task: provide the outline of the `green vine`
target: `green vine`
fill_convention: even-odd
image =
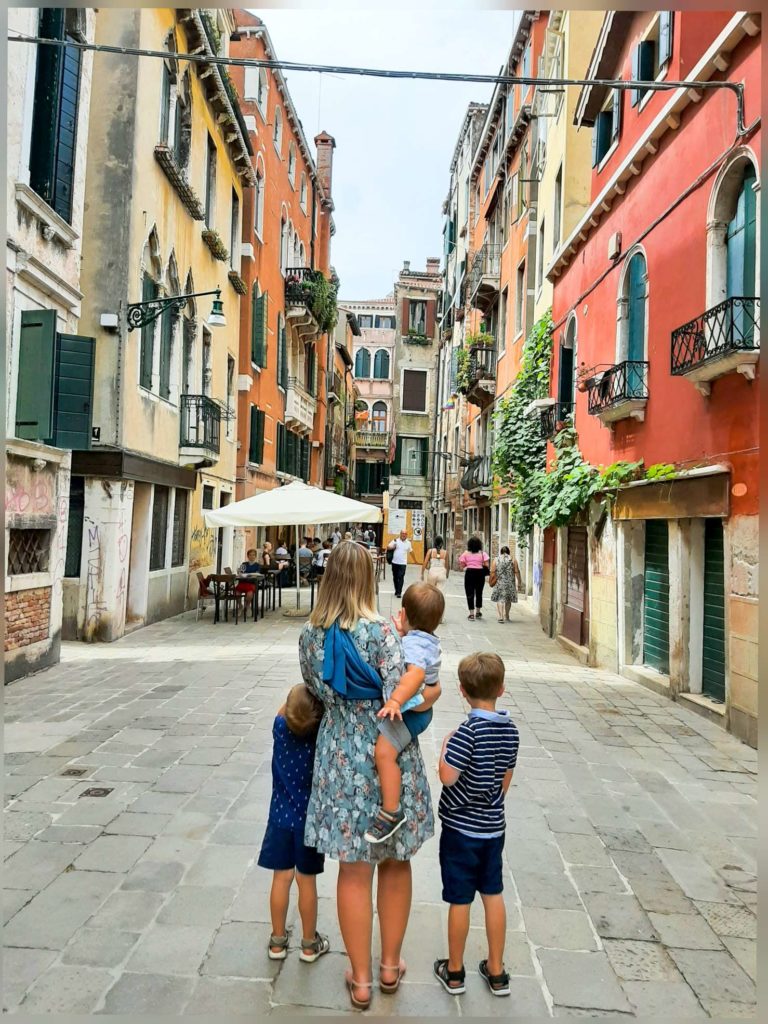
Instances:
[[[467,348],[463,347],[457,350],[456,357],[456,391],[460,394],[466,394],[471,384],[470,371],[471,358]]]
[[[338,319],[337,300],[338,280],[330,281],[321,273],[310,275],[302,282],[308,307],[317,321],[322,333],[330,332],[336,325]]]

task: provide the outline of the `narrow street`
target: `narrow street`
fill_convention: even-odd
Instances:
[[[297,637],[302,623],[273,612],[263,622],[212,625],[210,608],[199,624],[192,613],[142,629],[111,644],[65,643],[60,665],[6,688],[5,1009],[25,1013],[328,1015],[349,1010],[334,899],[335,864],[321,878],[320,928],[331,935],[332,952],[313,966],[301,965],[294,949],[281,965],[267,960],[269,874],[255,865],[269,803],[271,719],[288,688],[298,680]],[[414,859],[414,907],[404,950],[409,969],[397,997],[374,994],[372,1014],[412,1016],[578,1016],[751,1017],[755,1014],[756,917],[756,751],[681,706],[608,672],[584,668],[545,636],[523,601],[502,626],[488,604],[483,621],[467,622],[460,576],[453,574],[443,632],[444,695],[422,747],[437,798],[436,759],[441,737],[462,718],[456,671],[459,658],[476,648],[497,650],[507,665],[505,704],[522,733],[519,763],[509,798],[506,851],[508,923],[507,967],[513,976],[511,1001],[492,999],[475,970],[484,950],[484,931],[473,926],[468,947],[466,996],[449,998],[431,977],[432,960],[447,953],[436,839]],[[390,578],[380,593],[383,614],[395,609]]]

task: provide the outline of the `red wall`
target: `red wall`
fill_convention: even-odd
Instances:
[[[717,160],[715,170],[641,241],[646,254],[649,283],[648,322],[649,398],[643,423],[623,419],[611,429],[587,413],[587,394],[576,393],[576,423],[582,455],[595,465],[642,458],[647,466],[660,462],[688,465],[723,463],[733,466],[732,483],[746,483],[748,493],[732,500],[734,513],[757,513],[758,382],[749,382],[736,372],[713,382],[710,397],[703,397],[687,379],[670,376],[671,331],[706,311],[706,237],[707,209],[721,159],[735,140],[736,118],[734,96],[722,90],[685,109],[681,126],[665,135],[658,153],[644,161],[641,174],[631,182],[554,283],[553,319],[556,326],[552,394],[556,393],[558,342],[571,309],[577,313],[577,365],[615,364],[618,291],[624,260],[611,270],[607,243],[613,232],[621,232],[623,253]],[[748,124],[759,114],[760,40],[746,38],[733,53],[728,77],[746,82]],[[677,41],[674,53],[693,38],[694,25],[700,37],[699,50],[708,44],[724,16],[699,13],[676,18]],[[650,119],[625,108],[622,145],[625,150],[641,134]],[[759,161],[761,140],[759,130],[745,140]],[[603,189],[609,170],[594,180],[595,194]]]

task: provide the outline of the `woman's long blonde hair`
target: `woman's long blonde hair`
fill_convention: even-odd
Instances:
[[[317,600],[309,620],[312,626],[329,629],[336,621],[342,629],[352,629],[360,619],[374,620],[380,618],[376,606],[373,565],[373,561],[368,551],[354,541],[341,541],[327,558]]]

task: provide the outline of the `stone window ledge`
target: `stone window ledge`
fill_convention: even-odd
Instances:
[[[16,182],[15,191],[17,203],[41,222],[43,230],[43,236],[48,240],[55,239],[67,249],[72,249],[79,236],[70,225],[53,210],[37,193],[24,183]]]
[[[5,581],[5,592],[10,593],[41,588],[49,588],[53,586],[53,575],[49,572],[42,572],[11,576],[6,576]]]

